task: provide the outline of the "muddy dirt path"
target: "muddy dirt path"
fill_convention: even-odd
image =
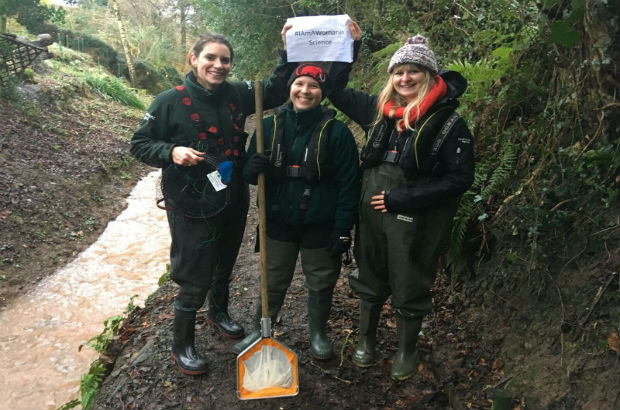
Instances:
[[[277,339],[297,353],[299,358],[300,392],[296,397],[241,402],[236,395],[236,355],[230,350],[235,342],[222,337],[206,324],[204,310],[198,313],[197,347],[208,357],[210,365],[208,374],[196,377],[184,376],[175,367],[170,357],[173,302],[177,286],[168,280],[147,302],[146,306],[129,319],[109,352],[111,356],[117,358],[110,375],[105,379],[97,396],[94,408],[143,409],[181,409],[204,408],[241,409],[299,409],[336,408],[345,409],[422,408],[437,409],[449,407],[450,400],[455,408],[474,404],[474,408],[489,408],[490,404],[483,392],[470,393],[472,368],[476,369],[476,381],[492,385],[502,378],[501,369],[492,367],[490,358],[492,353],[466,333],[450,335],[450,342],[460,342],[465,350],[475,345],[475,351],[456,353],[462,356],[469,352],[480,359],[464,368],[454,365],[453,349],[438,348],[436,338],[445,339],[446,335],[437,333],[453,313],[441,301],[441,277],[435,290],[437,309],[425,322],[420,344],[422,354],[418,374],[406,382],[394,382],[389,377],[391,358],[397,349],[394,313],[389,305],[384,306],[379,328],[376,366],[359,370],[350,360],[357,329],[357,300],[350,291],[347,276],[356,265],[345,266],[334,293],[334,304],[329,324],[329,336],[335,341],[336,355],[328,362],[318,362],[310,358],[306,308],[306,293],[299,264],[274,333]],[[251,205],[244,241],[231,284],[231,314],[248,328],[255,310],[258,291],[258,255],[253,250],[257,208]],[[447,360],[453,366],[449,369],[444,365]]]

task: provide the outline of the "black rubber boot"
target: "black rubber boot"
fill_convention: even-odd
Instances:
[[[260,321],[262,316],[262,310],[261,299],[259,296],[257,310],[253,322],[253,327],[250,333],[248,333],[244,339],[234,345],[232,349],[234,353],[239,354],[261,337]],[[282,306],[286,293],[271,294],[271,292],[268,296],[269,311],[272,327],[275,323],[276,317]]]
[[[391,377],[396,380],[405,380],[417,372],[418,356],[417,341],[422,322],[422,318],[411,318],[402,316],[397,313],[396,318],[399,347],[398,351],[394,357],[394,361],[391,370]]]
[[[376,344],[376,335],[379,317],[382,306],[380,305],[372,305],[360,301],[359,332],[358,341],[355,352],[352,357],[352,362],[360,367],[368,367],[373,364],[374,356],[374,352]]]
[[[212,326],[221,334],[226,337],[233,339],[240,339],[244,334],[244,328],[231,318],[228,313],[228,290],[226,290],[226,294],[217,296],[211,295],[209,297],[209,308],[207,312],[207,323]]]
[[[310,333],[310,342],[312,355],[315,359],[322,360],[326,360],[332,357],[333,353],[333,347],[331,342],[326,333],[326,326],[332,306],[332,298],[333,290],[318,292],[308,291],[308,318]]]
[[[194,345],[196,311],[184,311],[175,308],[174,315],[173,345],[171,355],[177,366],[182,373],[189,375],[199,375],[207,372],[207,362],[196,351]]]

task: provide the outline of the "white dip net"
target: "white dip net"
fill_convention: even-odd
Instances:
[[[270,387],[277,387],[288,388],[293,384],[294,378],[292,366],[285,353],[273,346],[263,346],[260,350],[254,353],[251,357],[244,361],[245,371],[243,383],[243,387],[249,391],[256,391]]]

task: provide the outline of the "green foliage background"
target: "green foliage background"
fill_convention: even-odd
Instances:
[[[13,17],[20,24],[32,31],[36,31],[39,25],[46,21],[59,22],[63,22],[65,15],[65,10],[60,7],[48,6],[40,2],[40,0],[0,0],[0,19],[4,18]],[[0,27],[2,31],[5,27]]]

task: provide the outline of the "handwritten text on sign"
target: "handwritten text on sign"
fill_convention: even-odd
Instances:
[[[347,24],[350,20],[350,16],[346,15],[331,15],[313,16],[289,18],[286,24],[292,24],[292,28],[287,31],[286,38],[288,62],[312,61],[330,61],[353,62],[353,40]]]

